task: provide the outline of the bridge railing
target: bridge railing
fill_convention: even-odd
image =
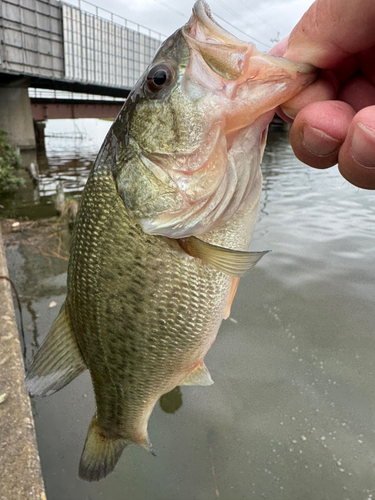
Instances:
[[[160,44],[160,40],[105,19],[94,14],[88,13],[65,2],[62,7],[63,35],[65,70],[65,75],[67,79],[84,82],[93,82],[97,84],[131,88],[149,63]]]
[[[129,88],[133,87],[140,75],[146,68],[160,44],[160,36],[156,38],[99,16],[82,10],[70,4],[63,3],[62,10],[65,69],[65,78],[73,80]],[[134,27],[140,29],[139,25]],[[81,1],[81,5],[85,2]]]
[[[78,0],[78,6],[53,0],[0,0],[0,73],[7,73],[11,76],[28,75],[34,78],[33,82],[44,78],[43,87],[48,86],[49,79],[53,80],[56,89],[56,82],[62,82],[71,87],[77,83],[89,86],[103,87],[117,89],[131,89],[139,77],[146,68],[163,39],[163,35],[96,6],[87,0]],[[94,12],[85,12],[86,7]]]
[[[18,0],[0,0],[0,71],[18,74],[41,76],[49,78],[64,78],[63,49],[61,14],[61,3],[55,0],[32,0],[22,3]]]
[[[29,87],[28,92],[29,98],[34,101],[37,100],[50,100],[51,102],[56,101],[73,101],[78,100],[87,102],[87,103],[99,101],[103,102],[104,101],[112,102],[117,101],[123,103],[125,99],[124,97],[115,97],[106,95],[94,94],[89,94],[82,92],[74,92],[62,90],[39,88],[33,88]]]
[[[155,31],[150,28],[134,22],[120,15],[114,13],[87,0],[71,0],[69,3],[73,5],[75,1],[79,9],[84,11],[88,13],[94,14],[96,17],[100,17],[108,20],[114,23],[118,24],[134,31],[148,35],[149,37],[163,41],[167,36]]]

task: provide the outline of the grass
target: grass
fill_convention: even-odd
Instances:
[[[16,169],[21,166],[21,158],[9,143],[6,132],[0,129],[0,195],[16,191],[25,182],[23,178],[18,176]]]

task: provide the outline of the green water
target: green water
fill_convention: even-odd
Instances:
[[[263,165],[264,189],[257,226],[252,245],[253,250],[272,250],[240,284],[232,309],[231,318],[223,322],[217,340],[205,359],[215,383],[212,387],[183,387],[164,397],[151,416],[149,432],[157,458],[133,445],[126,449],[114,473],[100,483],[90,484],[77,479],[78,462],[94,407],[91,385],[87,372],[53,397],[33,400],[38,443],[48,500],[144,500],[259,500],[369,500],[375,497],[375,310],[374,306],[375,276],[373,231],[375,210],[374,193],[356,189],[341,178],[335,169],[316,171],[303,165],[294,158],[286,135],[270,134]],[[11,275],[23,297],[26,332],[25,342],[28,360],[46,334],[64,299],[66,261],[33,253],[21,245],[12,245],[7,249]],[[52,300],[58,303],[56,307],[49,307]]]

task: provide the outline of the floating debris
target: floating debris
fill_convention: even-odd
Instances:
[[[65,198],[64,185],[62,181],[59,181],[57,185],[55,202],[54,205],[57,213],[60,215],[62,214],[65,207]]]
[[[68,262],[70,242],[70,234],[67,227],[55,219],[40,219],[37,221],[16,221],[13,219],[6,219],[1,221],[4,242],[6,246],[15,245],[23,245],[28,251],[41,254],[48,260],[51,261],[51,258],[57,258]]]
[[[32,179],[34,184],[38,184],[40,182],[39,167],[37,163],[35,162],[31,162],[28,167],[28,170],[30,175]]]
[[[62,181],[59,181],[56,192],[55,205],[56,212],[59,214],[62,219],[67,219],[69,226],[73,226],[75,221],[78,210],[78,202],[73,198],[65,196],[64,185]]]

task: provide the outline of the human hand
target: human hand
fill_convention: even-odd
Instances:
[[[356,186],[367,189],[375,189],[375,0],[316,0],[293,30],[288,39],[281,41],[272,49],[270,53],[283,56],[296,62],[307,62],[321,69],[318,79],[294,98],[283,105],[280,115],[294,119],[290,133],[290,139],[295,155],[302,161],[315,168],[327,168],[338,163],[339,169],[344,178]]]

